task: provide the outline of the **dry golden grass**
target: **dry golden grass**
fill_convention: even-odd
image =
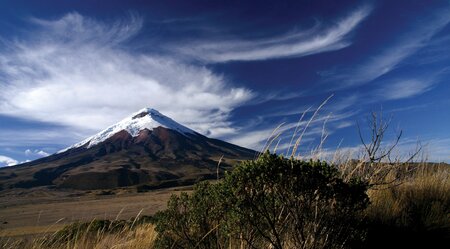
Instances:
[[[431,229],[439,227],[450,227],[450,167],[447,165],[430,165],[425,163],[419,165],[415,171],[399,185],[380,189],[370,189],[369,193],[371,204],[367,210],[368,218],[377,220],[386,224],[394,224],[402,226],[420,226]]]
[[[104,233],[100,232],[93,235],[94,236],[84,235],[82,236],[66,243],[56,243],[51,246],[51,248],[62,248],[81,249],[85,248],[104,249],[114,248],[121,249],[137,249],[152,248],[153,243],[156,237],[156,233],[152,224],[145,224],[139,226],[135,228],[127,228],[117,233],[112,234],[110,233]],[[47,247],[35,247],[38,248],[49,248]]]
[[[17,237],[33,235],[40,234],[44,234],[48,233],[55,232],[63,228],[65,226],[62,224],[53,224],[55,225],[47,226],[32,226],[18,227],[1,230],[0,231],[0,237]]]
[[[422,163],[417,168],[401,181],[399,185],[387,186],[383,188],[371,189],[368,192],[371,202],[365,213],[368,227],[368,236],[366,240],[366,248],[442,248],[442,245],[450,243],[450,166],[447,164],[442,165]]]
[[[85,249],[89,248],[96,249],[144,249],[152,248],[156,237],[156,233],[153,225],[148,223],[135,226],[127,226],[119,231],[111,232],[102,230],[89,233],[82,231],[78,231],[75,237],[66,240],[57,232],[32,238],[4,238],[6,237],[0,238],[0,248],[5,249],[21,248],[44,249]]]
[[[153,225],[149,224],[144,224],[133,228],[124,228],[123,230],[116,233],[110,233],[102,231],[93,234],[80,232],[80,235],[68,241],[59,241],[59,238],[54,238],[59,235],[55,233],[34,239],[14,239],[10,238],[6,239],[0,239],[0,248],[8,249],[19,248],[23,248],[42,249],[46,248],[51,249],[83,249],[87,248],[98,249],[108,249],[112,248],[123,249],[135,249],[152,248],[156,237],[156,234]],[[51,241],[55,239],[55,243]]]

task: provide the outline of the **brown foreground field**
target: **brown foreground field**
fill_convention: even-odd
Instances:
[[[109,220],[130,219],[138,216],[152,215],[156,212],[165,208],[170,195],[189,190],[189,186],[182,188],[172,188],[140,193],[127,189],[111,191],[73,192],[54,191],[45,189],[33,190],[27,190],[11,192],[4,192],[0,194],[0,237],[21,237],[54,232],[69,224],[78,221],[90,222],[95,219],[105,219]]]
[[[180,187],[139,193],[131,189],[121,189],[110,191],[74,192],[58,192],[41,189],[10,193],[3,191],[0,195],[0,248],[33,248],[37,249],[52,248],[80,249],[85,248],[154,248],[157,235],[154,224],[135,218],[150,215],[167,207],[167,201],[172,194],[178,194],[184,191],[191,192],[192,187]],[[368,190],[370,204],[363,213],[363,219],[366,230],[365,243],[355,248],[438,248],[450,242],[450,166],[446,164],[426,164],[413,165],[414,170],[410,171],[398,184],[374,187]],[[234,239],[223,245],[219,248],[238,248],[243,242],[238,239]],[[207,232],[198,242],[199,246],[205,238],[210,236],[215,237],[216,233]],[[386,176],[399,175],[403,170],[396,169]],[[293,248],[286,242],[285,248]],[[190,227],[195,227],[190,223],[185,223]]]

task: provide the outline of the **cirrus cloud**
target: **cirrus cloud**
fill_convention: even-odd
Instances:
[[[183,47],[177,44],[171,49],[188,56],[202,61],[211,62],[246,61],[266,60],[275,58],[300,57],[330,51],[338,50],[347,47],[351,44],[348,37],[369,14],[373,11],[371,6],[365,5],[355,10],[345,17],[338,21],[331,27],[324,28],[319,24],[309,30],[303,31],[294,31],[280,36],[254,40],[227,39],[218,41],[205,41],[201,40],[185,44]]]
[[[234,86],[223,77],[203,66],[189,65],[176,59],[146,54],[138,54],[126,46],[125,41],[129,41],[141,29],[143,21],[139,16],[132,15],[127,19],[109,24],[74,13],[70,13],[57,20],[47,20],[31,19],[34,27],[25,38],[18,39],[3,40],[3,49],[0,49],[0,114],[59,124],[83,130],[99,130],[144,107],[152,107],[204,134],[215,136],[232,131],[225,129],[228,125],[228,115],[231,110],[252,98],[254,94],[250,89]]]
[[[390,47],[383,46],[377,54],[360,62],[357,66],[353,65],[347,68],[336,69],[320,73],[326,82],[332,83],[341,82],[335,89],[340,90],[351,87],[363,85],[373,81],[383,76],[400,67],[405,61],[416,53],[430,45],[430,40],[437,34],[450,24],[450,18],[448,14],[450,8],[448,7],[428,15],[424,19],[417,22],[413,30],[402,35]]]

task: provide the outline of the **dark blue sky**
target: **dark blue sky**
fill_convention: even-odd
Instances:
[[[287,147],[299,118],[307,110],[302,127],[324,100],[333,95],[309,126],[301,143],[303,154],[319,145],[324,123],[328,136],[322,148],[324,155],[331,155],[337,147],[356,152],[360,145],[355,122],[363,124],[370,112],[383,110],[385,117],[393,117],[386,143],[390,142],[395,132],[402,128],[404,134],[399,147],[400,153],[407,153],[421,140],[430,161],[450,161],[450,81],[450,3],[445,1],[176,1],[0,1],[0,166],[38,158],[67,147],[144,107],[152,107],[203,134],[260,150],[275,127],[284,122],[279,149]]]

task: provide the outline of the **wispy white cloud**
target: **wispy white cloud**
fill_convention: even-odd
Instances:
[[[59,147],[63,147],[68,145],[79,141],[92,134],[92,130],[87,130],[79,131],[78,129],[70,127],[42,128],[33,128],[31,127],[26,129],[0,129],[0,147],[6,148],[11,147],[21,147],[26,146],[35,147],[48,146],[52,147],[55,146]]]
[[[426,141],[425,140],[426,144],[424,150],[425,150],[425,154],[428,155],[430,160],[432,161],[439,162],[443,162],[450,163],[450,138],[433,138],[435,139],[430,139]]]
[[[395,148],[393,152],[393,157],[396,157],[400,159],[400,161],[409,159],[418,149],[420,149],[419,154],[413,159],[416,161],[441,162],[445,162],[450,163],[450,138],[446,136],[441,137],[427,136],[422,137],[405,137],[401,139],[399,143]],[[386,144],[392,144],[395,142],[391,140],[389,142],[387,139]]]
[[[277,148],[278,151],[282,151],[292,147],[291,138],[295,142],[299,137],[303,130],[308,125],[301,140],[302,151],[313,148],[309,148],[317,146],[323,133],[330,135],[341,129],[346,128],[354,124],[350,119],[360,111],[356,110],[348,111],[345,110],[348,106],[342,103],[343,99],[337,101],[337,106],[330,108],[324,108],[318,112],[316,116],[309,122],[313,112],[317,111],[317,107],[311,107],[306,113],[302,120],[294,122],[289,122],[283,123],[282,119],[276,123],[279,127],[274,126],[273,122],[269,124],[265,123],[259,124],[260,128],[250,127],[237,130],[237,135],[229,136],[228,141],[239,145],[257,150],[265,149],[266,143],[273,138],[276,134],[280,134],[269,149]],[[298,118],[302,117],[302,112],[297,112]],[[273,116],[270,112],[268,116]],[[331,106],[335,106],[332,102]],[[297,133],[294,132],[297,128]]]
[[[438,71],[426,74],[422,73],[417,75],[413,75],[409,74],[407,76],[403,76],[387,80],[383,82],[379,80],[380,84],[371,94],[372,102],[376,102],[380,100],[395,100],[407,98],[417,96],[425,93],[433,89],[444,82],[443,81],[450,74],[450,67],[445,67]],[[366,97],[366,100],[371,98]]]
[[[355,125],[355,122],[347,121],[342,121],[338,123],[337,122],[336,127],[337,129],[341,129],[353,126]]]
[[[427,47],[418,52],[415,57],[414,64],[421,66],[426,66],[431,64],[443,62],[450,59],[450,49],[447,44],[450,44],[450,35],[445,35],[443,36],[437,37],[433,39],[428,43]]]
[[[87,18],[75,12],[66,15],[62,18],[54,20],[48,20],[33,18],[30,19],[31,23],[36,24],[43,32],[50,33],[50,36],[43,36],[35,37],[44,43],[50,43],[56,40],[74,45],[85,44],[91,44],[95,46],[101,45],[106,46],[118,45],[139,33],[143,25],[143,19],[135,13],[129,12],[127,18],[119,19],[114,20],[107,25],[101,22],[91,18]]]
[[[228,139],[229,142],[245,147],[250,148],[257,150],[261,150],[264,142],[268,139],[275,128],[276,127],[267,129],[261,129],[253,131],[249,131],[243,132],[243,134],[237,136],[233,136]]]
[[[6,156],[0,155],[0,167],[7,166],[12,166],[17,164],[18,162],[18,161],[12,158]]]
[[[415,96],[423,93],[432,89],[435,83],[435,82],[431,81],[412,79],[403,80],[391,83],[386,85],[378,90],[377,91],[376,95],[382,97],[383,99],[390,100],[401,99]]]
[[[450,9],[446,8],[423,20],[414,27],[414,30],[404,35],[401,35],[399,40],[395,41],[393,45],[385,49],[381,49],[378,54],[364,61],[358,66],[340,70],[335,68],[329,72],[321,72],[326,82],[340,83],[337,87],[339,89],[368,83],[382,76],[387,74],[398,67],[403,61],[411,56],[421,49],[429,45],[430,40],[439,32],[450,23],[450,17],[448,13]]]
[[[413,110],[422,109],[427,107],[431,104],[429,103],[423,103],[425,104],[409,105],[405,106],[391,109],[385,110],[383,111],[386,113],[393,113],[404,112]]]
[[[228,141],[235,144],[260,151],[266,148],[268,142],[269,142],[277,136],[277,137],[272,143],[269,149],[272,150],[278,144],[277,149],[281,150],[288,149],[290,140],[294,134],[295,128],[299,125],[299,131],[301,132],[306,125],[307,121],[303,121],[299,123],[295,122],[285,123],[279,122],[279,126],[278,128],[272,124],[270,128],[254,128],[250,130],[240,130],[238,135],[228,137]],[[311,123],[311,127],[305,132],[304,139],[302,139],[303,142],[315,140],[314,139],[318,133],[319,135],[321,131],[319,120],[318,120]],[[296,135],[301,135],[298,132]],[[280,142],[278,143],[278,139]]]
[[[295,57],[300,57],[313,54],[341,49],[350,45],[349,36],[356,27],[371,13],[371,6],[364,6],[357,9],[344,18],[338,21],[333,27],[324,28],[319,24],[309,30],[303,31],[294,31],[284,35],[264,39],[248,40],[230,39],[218,41],[198,41],[184,45],[176,44],[172,49],[180,53],[203,61],[210,62],[245,61],[265,60],[274,58]]]
[[[392,152],[392,159],[402,161],[408,160],[414,154],[419,150],[419,153],[414,157],[414,161],[441,162],[450,163],[450,157],[449,153],[450,149],[450,138],[429,138],[423,139],[408,137],[401,139]],[[332,147],[324,148],[320,151],[318,151],[313,156],[320,159],[329,161],[338,160],[346,161],[350,159],[362,159],[366,156],[364,147],[360,143],[352,146],[351,145],[343,147]],[[396,140],[386,139],[381,146],[388,146],[394,144]],[[311,158],[309,154],[304,158]]]
[[[139,31],[142,26],[142,18],[131,14],[127,19],[107,24],[72,12],[56,20],[43,20],[33,19],[34,29],[28,31],[28,37],[6,40],[2,40],[3,47],[0,51],[0,114],[64,125],[86,132],[101,129],[144,107],[152,107],[202,133],[213,136],[234,131],[225,129],[229,126],[228,115],[231,110],[252,98],[254,93],[247,88],[233,86],[222,76],[214,73],[206,67],[190,65],[171,58],[135,53],[122,42],[132,39]]]
[[[26,149],[24,153],[25,153],[26,156],[32,156],[45,157],[50,155],[51,154],[42,150],[34,149],[36,150]]]

